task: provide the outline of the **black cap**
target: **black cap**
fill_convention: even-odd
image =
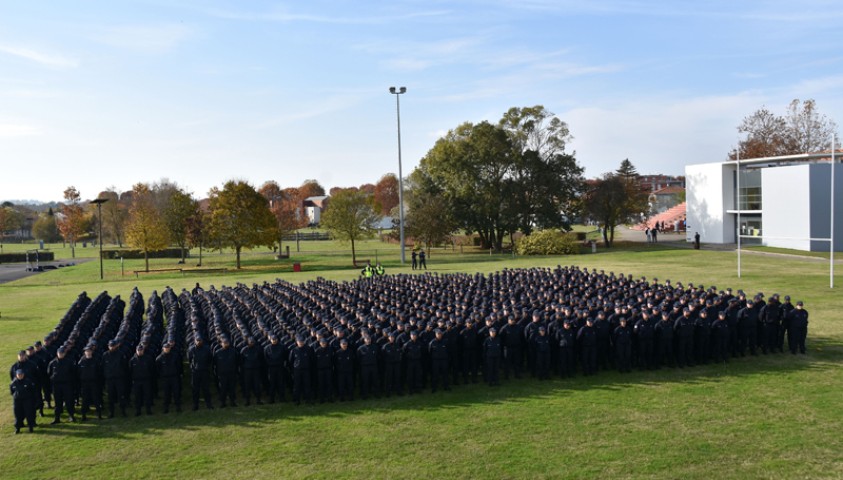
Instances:
[[[25,371],[22,369],[17,369],[15,372],[16,376],[17,375],[25,374]]]
[[[119,341],[115,339],[113,339],[109,341],[108,344],[109,347],[113,347],[119,345]]]
[[[801,300],[797,302],[797,306],[802,306],[804,305],[803,300],[802,302]]]

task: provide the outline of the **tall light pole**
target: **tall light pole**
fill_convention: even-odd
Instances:
[[[98,211],[99,220],[98,237],[99,250],[100,264],[100,279],[104,280],[103,263],[102,233],[102,204],[109,200],[106,198],[98,198],[88,203],[97,205]]]
[[[397,126],[398,138],[398,159],[399,173],[398,177],[399,183],[399,209],[401,260],[402,266],[405,262],[405,244],[404,221],[403,186],[402,160],[401,157],[401,138],[400,115],[400,95],[406,93],[406,87],[402,87],[398,88],[394,87],[389,87],[389,93],[396,95]]]

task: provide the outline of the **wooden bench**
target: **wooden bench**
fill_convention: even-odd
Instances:
[[[165,269],[159,269],[141,270],[133,271],[133,273],[137,276],[135,277],[139,277],[139,274],[169,272],[183,272],[183,269],[179,268],[167,268]]]

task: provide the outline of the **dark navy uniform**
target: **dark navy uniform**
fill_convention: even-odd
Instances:
[[[285,398],[285,384],[284,380],[285,376],[284,366],[286,357],[286,350],[283,344],[278,341],[277,337],[274,337],[264,350],[264,356],[266,361],[267,367],[269,391],[268,392],[269,402],[274,403],[277,397],[282,402]]]
[[[160,385],[163,391],[163,412],[168,414],[171,403],[173,403],[177,412],[181,412],[181,400],[182,364],[180,355],[171,349],[173,347],[168,345],[156,359],[156,366]]]
[[[236,350],[228,344],[224,344],[221,348],[217,349],[214,355],[214,362],[216,371],[221,407],[225,408],[229,402],[233,406],[237,406],[236,401],[236,390],[237,378],[238,356]]]
[[[496,334],[490,334],[485,340],[483,344],[483,358],[485,370],[485,376],[487,381],[490,386],[495,386],[499,385],[499,376],[500,364],[503,353],[503,349],[500,339]]]
[[[125,395],[127,375],[127,363],[124,353],[119,349],[116,341],[109,342],[109,349],[103,354],[101,359],[106,391],[108,402],[109,418],[113,418],[115,411],[115,405],[119,404],[122,415],[126,417],[126,410],[127,400]]]
[[[75,365],[73,361],[70,357],[66,356],[62,358],[59,356],[51,361],[48,367],[48,374],[50,378],[55,399],[55,411],[54,409],[55,418],[53,424],[60,423],[60,418],[64,409],[67,409],[71,422],[75,421],[74,383],[76,378]],[[58,355],[64,355],[63,351],[60,347]]]
[[[188,362],[190,367],[193,411],[198,410],[200,395],[204,398],[207,409],[213,409],[211,398],[210,383],[211,385],[211,370],[213,363],[213,355],[211,349],[201,341],[197,341],[188,352]]]
[[[144,353],[145,349],[139,345],[138,351],[132,358],[129,363],[130,377],[132,381],[132,390],[134,399],[135,411],[135,416],[140,416],[142,407],[145,407],[147,414],[151,415],[152,400],[153,396],[152,391],[152,384],[154,376],[155,366],[155,359],[150,355]]]
[[[25,370],[19,369],[15,371],[15,377],[10,384],[10,392],[13,398],[13,407],[15,419],[15,433],[19,433],[25,422],[31,433],[35,425],[35,418],[37,395],[37,388],[34,382],[26,377]]]

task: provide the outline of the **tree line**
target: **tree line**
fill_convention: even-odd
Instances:
[[[648,212],[647,191],[642,189],[636,167],[626,158],[616,170],[587,181],[575,153],[565,149],[573,138],[566,123],[541,105],[509,108],[497,122],[462,123],[438,139],[405,181],[405,230],[416,243],[429,246],[444,243],[458,230],[478,237],[481,248],[502,251],[504,240],[519,232],[529,236],[534,230],[568,230],[572,222],[591,219],[600,226],[606,247],[613,246],[615,228],[622,223],[642,221]],[[271,180],[256,188],[244,181],[232,180],[212,189],[204,205],[175,183],[164,180],[154,184],[137,183],[130,192],[119,194],[112,187],[98,195],[109,200],[101,207],[105,238],[121,247],[124,243],[145,253],[176,245],[181,248],[230,248],[235,250],[238,269],[242,250],[261,246],[280,247],[284,236],[309,224],[303,209],[304,199],[327,194],[315,179],[306,181],[299,187],[283,187]],[[729,156],[747,158],[829,150],[837,128],[834,122],[818,112],[814,100],[798,101],[791,102],[784,116],[775,115],[764,107],[744,119],[737,130],[745,136]],[[337,238],[350,243],[355,258],[355,242],[374,234],[378,220],[389,215],[398,228],[398,177],[387,173],[375,184],[331,188],[329,206],[323,213],[320,225]],[[72,244],[94,230],[93,206],[82,205],[80,192],[69,186],[57,211],[40,214],[32,230],[36,237],[51,240],[59,237]],[[0,211],[0,233],[21,222],[14,208],[4,204]]]

